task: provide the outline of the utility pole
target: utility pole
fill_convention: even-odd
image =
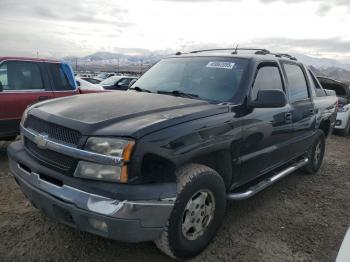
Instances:
[[[141,59],[140,62],[140,75],[142,75],[143,61],[143,59]]]
[[[120,59],[118,55],[118,64],[117,71],[119,74],[120,70]]]
[[[75,61],[75,70],[77,73],[78,67],[78,59],[76,56]]]

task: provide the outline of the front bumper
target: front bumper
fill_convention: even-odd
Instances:
[[[161,199],[135,200],[131,201],[127,200],[119,200],[78,189],[64,183],[57,183],[56,179],[41,172],[36,167],[32,170],[31,165],[36,166],[24,160],[24,156],[28,158],[28,154],[24,151],[18,152],[19,141],[9,146],[9,153],[10,169],[23,192],[32,203],[36,207],[48,216],[65,224],[79,229],[88,232],[116,240],[128,242],[134,242],[151,241],[158,238],[167,222],[173,207],[175,197]]]

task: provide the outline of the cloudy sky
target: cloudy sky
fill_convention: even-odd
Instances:
[[[350,0],[200,0],[115,0],[111,1],[101,0],[0,0],[0,55],[17,55],[32,56],[38,54],[47,57],[62,57],[70,55],[84,56],[98,51],[141,53],[147,50],[154,51],[188,50],[205,47],[236,46],[263,47],[282,52],[301,52],[313,56],[334,58],[350,61]]]

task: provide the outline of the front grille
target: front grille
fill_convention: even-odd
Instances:
[[[72,146],[78,147],[81,138],[81,134],[77,131],[52,123],[43,120],[33,116],[28,116],[28,117],[25,123],[25,127],[35,131],[40,134],[44,134],[48,135],[49,139],[54,140],[63,144],[68,144]],[[54,169],[55,170],[67,174],[71,174],[74,170],[77,164],[77,160],[69,156],[64,155],[51,150],[39,148],[35,143],[26,138],[25,137],[24,142],[26,150],[34,157],[44,165]]]
[[[30,115],[27,119],[25,125],[25,127],[29,128],[41,134],[46,134],[52,139],[56,140],[73,145],[77,146],[81,137],[81,134],[77,131],[73,130],[69,128],[63,127],[53,123],[48,122]]]
[[[74,168],[76,164],[76,160],[74,158],[58,153],[54,151],[44,149],[40,149],[36,144],[29,140],[30,139],[25,138],[25,146],[28,151],[37,159],[42,162],[52,167],[56,170],[61,171],[69,171]]]

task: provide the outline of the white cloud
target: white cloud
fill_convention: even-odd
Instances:
[[[306,53],[317,53],[335,57],[350,58],[350,51],[346,46],[350,40],[348,30],[350,23],[347,9],[350,5],[348,0],[327,1],[323,0],[248,0],[244,1],[236,0],[142,0],[116,1],[98,0],[63,0],[59,1],[49,0],[44,1],[32,0],[1,0],[0,15],[0,55],[35,55],[38,50],[40,55],[60,57],[68,55],[84,55],[98,51],[135,50],[185,50],[204,47],[246,45],[273,48],[288,52],[300,50]],[[268,42],[273,39],[278,41]]]

